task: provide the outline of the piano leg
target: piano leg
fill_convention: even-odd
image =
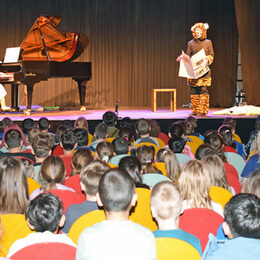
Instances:
[[[19,111],[20,110],[18,104],[18,94],[19,96],[18,92],[19,88],[18,90],[18,84],[11,84],[11,108],[15,110],[15,111]]]
[[[78,89],[80,101],[80,109],[81,111],[85,111],[86,109],[85,97],[86,95],[86,85],[88,81],[89,80],[76,79],[75,80],[78,84]]]
[[[36,82],[28,82],[26,86],[27,88],[27,100],[26,102],[27,106],[25,112],[24,110],[24,114],[29,115],[30,115],[31,110],[32,100],[33,87],[35,83]]]

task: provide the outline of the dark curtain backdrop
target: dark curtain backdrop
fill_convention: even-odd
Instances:
[[[242,75],[243,81],[243,87],[245,91],[247,103],[251,105],[260,105],[260,93],[259,89],[260,77],[260,18],[259,14],[260,10],[260,1],[258,0],[242,1],[244,0],[235,0],[236,12],[239,37],[241,53]]]
[[[119,106],[137,108],[150,108],[150,97],[152,88],[177,88],[177,107],[189,102],[189,90],[186,84],[186,79],[178,77],[179,65],[175,62],[182,49],[186,51],[187,42],[191,39],[190,27],[196,22],[209,22],[208,38],[212,40],[215,52],[215,60],[212,66],[213,82],[210,92],[211,96],[211,106],[218,107],[229,107],[233,105],[235,94],[237,55],[237,33],[235,9],[233,0],[138,0],[19,0],[0,0],[0,32],[1,36],[0,57],[3,57],[7,47],[19,46],[35,20],[41,14],[63,15],[63,20],[59,28],[63,31],[84,33],[89,37],[90,42],[87,48],[77,61],[92,61],[92,79],[87,86],[87,107],[91,109],[113,107],[117,99],[121,101]],[[61,105],[79,105],[76,83],[69,79],[51,79],[46,82],[39,83],[35,86],[33,96],[33,104],[38,104],[46,106]],[[159,106],[169,106],[169,94],[159,94]],[[22,86],[20,92],[20,105],[25,103]],[[10,103],[10,94],[9,96],[7,102]]]

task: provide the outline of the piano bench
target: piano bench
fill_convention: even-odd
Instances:
[[[170,92],[171,97],[170,98],[170,105],[171,111],[176,111],[176,89],[152,89],[151,99],[152,111],[155,112],[156,112],[157,108],[157,93],[160,92]]]

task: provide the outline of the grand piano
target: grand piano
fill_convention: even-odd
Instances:
[[[5,84],[9,83],[12,87],[12,107],[18,108],[18,85],[23,83],[27,88],[27,98],[26,102],[27,106],[26,113],[29,114],[31,110],[33,90],[35,84],[41,81],[46,81],[50,78],[70,77],[77,82],[79,94],[81,110],[86,110],[85,102],[86,88],[86,83],[91,77],[91,62],[71,62],[75,59],[80,56],[88,44],[88,40],[86,36],[75,33],[63,32],[59,31],[57,27],[63,18],[55,16],[42,16],[38,17],[20,46],[21,48],[21,58],[18,63],[1,63],[0,66],[0,83]]]

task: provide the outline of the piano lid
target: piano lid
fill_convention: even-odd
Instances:
[[[23,60],[38,60],[40,61],[45,60],[58,61],[62,62],[74,59],[80,55],[83,52],[87,45],[88,41],[86,37],[80,37],[83,41],[79,42],[79,34],[76,33],[64,32],[59,31],[57,28],[62,19],[61,17],[49,16],[39,16],[28,33],[20,46],[22,50],[22,54]]]

